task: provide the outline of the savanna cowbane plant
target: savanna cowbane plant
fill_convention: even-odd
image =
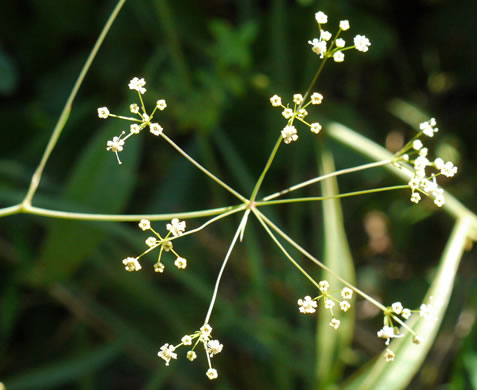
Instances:
[[[142,231],[152,233],[145,240],[146,249],[139,255],[121,260],[127,272],[136,272],[142,270],[150,252],[157,251],[157,259],[153,265],[154,272],[163,273],[171,257],[175,258],[174,266],[185,271],[188,261],[175,249],[181,237],[200,231],[210,224],[234,214],[242,213],[242,217],[223,260],[204,322],[197,330],[182,337],[180,343],[174,344],[165,343],[157,354],[167,365],[176,358],[179,347],[187,347],[186,358],[191,361],[196,360],[198,349],[203,349],[207,363],[206,375],[210,379],[217,379],[218,373],[212,364],[212,358],[221,352],[223,347],[219,340],[212,338],[211,316],[217,296],[223,272],[237,242],[242,239],[250,215],[254,216],[284,255],[309,282],[315,292],[297,300],[299,313],[311,315],[318,311],[329,313],[329,326],[339,332],[340,320],[335,316],[335,311],[347,312],[351,307],[354,293],[369,301],[382,311],[384,318],[383,328],[377,331],[377,337],[385,340],[386,350],[384,355],[385,361],[392,361],[396,354],[388,347],[391,339],[402,337],[404,332],[410,332],[413,336],[413,342],[419,344],[423,338],[405,323],[414,313],[431,321],[437,319],[431,302],[425,303],[417,310],[407,309],[398,301],[387,308],[338,275],[305,250],[273,222],[262,213],[261,208],[273,205],[325,200],[325,197],[315,197],[278,199],[284,195],[318,182],[326,178],[391,164],[413,176],[407,185],[363,190],[335,196],[342,197],[385,191],[406,189],[411,190],[410,201],[417,204],[423,196],[430,197],[439,208],[445,203],[442,187],[437,184],[437,178],[442,175],[452,178],[458,170],[451,161],[446,162],[439,158],[430,161],[428,149],[420,138],[434,136],[438,129],[434,118],[422,123],[415,136],[391,159],[372,164],[368,164],[316,177],[259,199],[257,197],[262,183],[282,144],[291,145],[302,137],[318,137],[322,131],[327,131],[320,123],[307,121],[308,110],[316,110],[325,100],[322,92],[314,91],[318,79],[328,59],[332,58],[334,62],[343,63],[347,51],[367,52],[372,44],[364,34],[354,36],[352,45],[347,45],[343,36],[351,28],[348,20],[339,21],[337,33],[333,34],[323,28],[328,24],[328,16],[319,10],[315,15],[319,36],[308,41],[312,51],[321,59],[316,73],[307,91],[303,94],[297,92],[292,95],[291,102],[284,103],[281,96],[275,95],[270,98],[271,107],[282,109],[281,114],[285,121],[284,126],[278,133],[276,143],[249,197],[240,194],[197,162],[170,139],[160,124],[154,121],[157,111],[163,111],[167,106],[165,99],[158,100],[152,112],[148,112],[141,97],[146,91],[144,79],[135,77],[129,82],[129,88],[137,93],[138,101],[129,105],[132,116],[113,115],[107,107],[98,108],[98,116],[103,119],[112,117],[129,122],[129,128],[107,142],[106,150],[114,153],[120,165],[119,153],[126,147],[126,140],[148,128],[152,135],[161,138],[211,179],[235,196],[241,203],[218,209],[204,210],[200,215],[213,217],[192,230],[186,231],[186,221],[174,218],[165,227],[166,233],[161,235],[158,231],[163,231],[164,227],[154,229],[148,219],[139,220],[139,227]],[[279,237],[286,241],[340,282],[342,286],[331,286],[328,280],[317,281],[303,269],[280,242]],[[304,134],[301,128],[309,128],[311,134]]]

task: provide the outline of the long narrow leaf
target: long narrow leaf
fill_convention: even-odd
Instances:
[[[436,312],[438,319],[435,321],[416,316],[410,319],[407,324],[421,336],[424,340],[420,345],[412,344],[412,336],[408,331],[403,338],[394,339],[389,348],[394,352],[396,356],[393,362],[386,362],[382,354],[372,365],[367,367],[344,388],[348,390],[383,389],[390,390],[405,389],[421,365],[434,341],[448,305],[459,263],[463,254],[464,250],[472,224],[471,218],[465,217],[457,221],[442,256],[437,274],[428,292],[425,302],[429,302],[429,297],[433,297],[432,304]]]

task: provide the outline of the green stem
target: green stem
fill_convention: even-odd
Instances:
[[[351,168],[344,169],[337,171],[311,179],[290,187],[286,189],[267,196],[263,198],[263,201],[271,200],[283,195],[321,181],[329,178],[341,175],[359,171],[372,168],[386,165],[392,162],[392,160],[385,160],[383,161],[375,162],[373,163],[365,164]]]
[[[315,75],[306,92],[304,96],[303,102],[305,102],[307,99],[323,68],[328,58],[326,55],[325,55]],[[301,104],[300,107],[298,108],[301,108]]]
[[[30,206],[34,195],[40,183],[43,171],[48,160],[57,142],[68,119],[74,99],[98,51],[110,29],[120,10],[125,2],[125,0],[119,0],[107,21],[85,63],[76,81],[68,99],[59,118],[45,150],[41,160],[32,177],[30,185],[26,195],[23,201],[23,205]]]
[[[91,221],[130,222],[136,222],[142,219],[148,219],[152,221],[159,221],[170,220],[173,218],[179,218],[184,219],[206,217],[230,212],[238,210],[243,207],[243,203],[239,205],[230,206],[212,209],[179,213],[157,214],[144,215],[146,214],[126,215],[104,214],[82,213],[60,211],[52,210],[31,206],[23,206],[19,205],[0,210],[0,216],[23,213],[28,214],[44,216],[54,218]],[[4,209],[10,211],[10,213],[3,213]]]
[[[276,143],[262,172],[259,178],[256,183],[251,195],[250,199],[250,203],[253,203],[264,179],[266,174],[268,171],[275,157],[283,138],[280,136]]]
[[[298,244],[279,228],[270,220],[262,213],[256,208],[256,211],[260,216],[267,224],[270,227],[275,231],[290,244],[309,259],[316,264],[329,273],[342,283],[353,290],[359,295],[366,299],[383,311],[387,308],[386,307],[373,298],[368,295],[354,286],[350,283],[343,279],[332,270],[314,257]]]
[[[168,137],[163,133],[161,133],[161,136],[175,149],[183,156],[195,166],[210,178],[220,185],[243,202],[248,204],[248,200],[243,196],[229,186],[201,165],[191,157],[183,150]]]
[[[266,231],[275,243],[284,254],[297,269],[314,285],[319,289],[319,284],[300,266],[291,256],[281,244],[262,218],[260,214],[256,208],[252,208],[253,212]]]
[[[348,197],[367,194],[402,189],[407,189],[410,187],[407,185],[397,185],[399,186],[394,186],[358,191],[347,193],[330,196],[316,197],[307,197],[297,198],[266,201],[262,202],[262,201],[255,202],[255,206],[264,206],[278,204],[294,203],[312,201],[319,201],[329,199],[335,199]]]
[[[21,212],[22,212],[22,207],[21,203],[16,205],[0,209],[0,217],[5,217],[11,215],[17,214]]]
[[[218,289],[220,285],[221,278],[223,274],[226,265],[236,242],[239,237],[240,233],[244,228],[243,224],[246,224],[248,212],[242,218],[240,223],[237,229],[227,252],[221,267],[218,275],[209,307],[204,323],[204,325],[209,323],[210,317],[217,297]]]

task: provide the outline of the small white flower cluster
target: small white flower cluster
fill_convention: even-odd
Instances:
[[[328,22],[328,18],[326,14],[320,11],[315,14],[315,18],[317,22],[321,37],[313,39],[307,42],[312,46],[312,51],[316,54],[320,56],[320,58],[333,57],[335,62],[343,62],[345,57],[343,52],[346,50],[355,49],[362,52],[367,52],[369,47],[371,44],[368,38],[363,35],[356,35],[354,38],[354,45],[346,47],[346,43],[345,40],[339,37],[342,31],[346,31],[350,28],[350,24],[348,20],[341,20],[339,24],[339,29],[334,38],[330,32],[323,29],[322,26]]]
[[[388,346],[392,338],[399,338],[404,336],[400,332],[399,328],[393,325],[393,320],[400,316],[405,320],[409,319],[413,313],[419,313],[420,316],[430,320],[438,320],[434,309],[431,304],[422,304],[419,310],[411,310],[407,308],[404,308],[401,302],[395,302],[389,307],[387,307],[384,313],[384,327],[377,332],[377,336],[386,340],[384,345]],[[395,354],[388,347],[385,352],[384,357],[387,362],[394,360]],[[414,344],[419,344],[422,342],[422,338],[415,333],[412,340]],[[429,298],[432,302],[432,297]]]
[[[171,233],[175,238],[180,236],[184,233],[186,226],[185,221],[180,221],[175,217],[166,227],[169,232],[164,238],[152,228],[149,220],[145,219],[141,220],[138,225],[141,230],[146,231],[150,230],[156,237],[148,237],[145,241],[148,248],[147,250],[137,257],[128,257],[122,261],[125,266],[125,269],[130,272],[139,271],[142,267],[138,260],[143,256],[160,246],[160,250],[158,260],[154,265],[155,272],[163,273],[165,266],[161,261],[162,253],[171,251],[176,257],[174,264],[178,269],[185,269],[187,266],[187,260],[179,255],[173,248],[173,245],[170,237]]]
[[[328,280],[323,280],[318,283],[318,287],[321,293],[318,297],[312,298],[310,296],[306,296],[302,299],[298,299],[299,311],[304,314],[310,314],[315,313],[319,301],[323,298],[323,303],[326,310],[329,310],[332,318],[329,325],[335,329],[338,329],[341,321],[334,317],[333,308],[337,302],[344,313],[349,310],[351,306],[349,300],[351,300],[353,295],[353,290],[345,286],[341,291],[341,297],[344,299],[341,301],[332,296],[328,291],[330,286]]]
[[[396,165],[401,168],[407,169],[398,163],[402,161],[413,164],[414,174],[408,184],[412,192],[410,201],[417,204],[421,199],[420,193],[434,198],[434,202],[439,208],[445,204],[444,191],[437,183],[436,178],[441,175],[448,177],[453,177],[457,172],[458,168],[450,161],[446,162],[440,158],[437,158],[432,161],[428,159],[428,149],[419,138],[423,135],[431,137],[438,132],[435,118],[429,120],[420,124],[420,132],[396,155],[395,160]],[[425,172],[428,167],[434,168],[437,172],[429,175]]]
[[[308,115],[308,111],[305,109],[310,105],[316,105],[321,104],[323,97],[319,92],[315,92],[310,96],[310,100],[304,105],[304,97],[300,94],[293,94],[294,109],[290,109],[288,105],[284,107],[280,96],[275,95],[270,98],[270,101],[273,107],[279,107],[283,108],[282,115],[288,122],[281,132],[282,137],[285,143],[288,144],[297,140],[298,136],[297,131],[293,123],[295,119],[307,125],[313,133],[318,134],[322,127],[319,122],[309,123],[303,119]]]
[[[223,347],[219,340],[215,340],[211,338],[212,329],[209,324],[205,324],[197,331],[190,335],[186,335],[181,339],[181,343],[175,346],[168,344],[163,345],[157,355],[165,361],[167,367],[172,359],[177,359],[177,355],[174,351],[181,346],[189,346],[193,344],[193,347],[187,352],[186,357],[191,362],[197,358],[195,350],[198,344],[202,343],[207,356],[208,365],[209,367],[205,375],[211,380],[218,378],[218,373],[216,369],[212,368],[211,362],[211,358],[222,351]]]
[[[151,133],[157,136],[161,135],[164,129],[156,122],[151,122],[156,111],[157,110],[163,111],[167,106],[166,101],[163,99],[158,100],[152,114],[147,114],[142,98],[142,96],[146,91],[145,87],[146,81],[142,78],[134,77],[129,83],[129,89],[137,91],[140,100],[141,108],[136,103],[130,104],[130,112],[137,115],[138,118],[112,114],[107,107],[101,107],[97,109],[98,115],[99,118],[106,119],[109,117],[113,117],[133,122],[130,126],[128,134],[123,138],[127,131],[122,132],[119,137],[115,137],[111,140],[107,141],[107,145],[106,150],[111,151],[116,154],[118,163],[121,164],[118,153],[122,151],[126,140],[133,135],[139,134],[144,128],[149,127]]]

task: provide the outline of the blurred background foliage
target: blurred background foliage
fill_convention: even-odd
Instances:
[[[347,52],[344,64],[328,63],[316,88],[326,96],[323,104],[311,114],[317,121],[337,120],[391,149],[413,134],[414,108],[436,117],[441,131],[432,142],[437,154],[458,164],[459,175],[443,185],[473,211],[477,209],[476,184],[477,158],[475,137],[477,76],[476,18],[477,4],[474,0],[359,1],[129,0],[121,12],[80,89],[69,120],[47,167],[33,205],[62,210],[108,213],[168,213],[219,207],[235,201],[158,139],[145,135],[128,141],[119,167],[113,155],[104,150],[106,141],[122,131],[123,122],[97,119],[96,108],[105,105],[118,114],[136,99],[126,85],[133,76],[147,78],[146,105],[165,97],[169,106],[158,118],[168,135],[213,172],[244,194],[250,193],[284,121],[267,99],[275,93],[290,101],[293,93],[304,92],[319,63],[306,41],[318,35],[313,13],[320,9],[329,14],[329,30],[333,32],[340,19],[350,19],[351,30],[343,35],[349,42],[355,34],[365,34],[373,43],[368,53]],[[243,244],[237,245],[225,274],[213,320],[214,335],[224,343],[224,352],[214,359],[220,378],[211,385],[205,376],[206,363],[203,357],[191,365],[183,356],[166,369],[156,354],[162,343],[173,343],[202,324],[218,270],[239,218],[233,217],[177,242],[176,249],[190,261],[186,273],[173,268],[171,257],[164,274],[153,273],[154,255],[143,260],[143,272],[126,274],[120,260],[143,251],[145,236],[135,224],[64,221],[19,214],[0,220],[0,379],[9,389],[197,389],[208,385],[218,389],[337,389],[340,383],[384,349],[375,332],[382,326],[382,316],[365,302],[358,300],[352,343],[343,344],[336,360],[319,353],[321,340],[316,337],[317,317],[300,317],[295,301],[313,290],[306,280],[288,263],[254,220],[249,221]],[[0,146],[0,207],[20,202],[70,90],[94,42],[116,2],[112,0],[3,1],[0,28],[0,109],[3,131]],[[398,300],[410,308],[420,306],[452,226],[452,219],[429,202],[413,207],[406,191],[343,200],[343,215],[359,287],[387,304]],[[477,353],[474,324],[477,304],[475,250],[463,257],[448,311],[435,345],[409,389],[477,389]],[[338,169],[366,162],[364,158],[327,139],[324,128],[319,145],[303,130],[299,142],[281,150],[262,190],[263,195],[316,175],[318,149],[332,150]],[[321,204],[276,206],[265,211],[294,238],[320,257],[324,250]],[[398,184],[398,179],[379,169],[339,179],[341,192]],[[319,279],[319,270],[306,264],[306,269]],[[301,194],[318,194],[318,185]],[[322,371],[317,357],[331,368]],[[162,232],[166,224],[153,223]]]

